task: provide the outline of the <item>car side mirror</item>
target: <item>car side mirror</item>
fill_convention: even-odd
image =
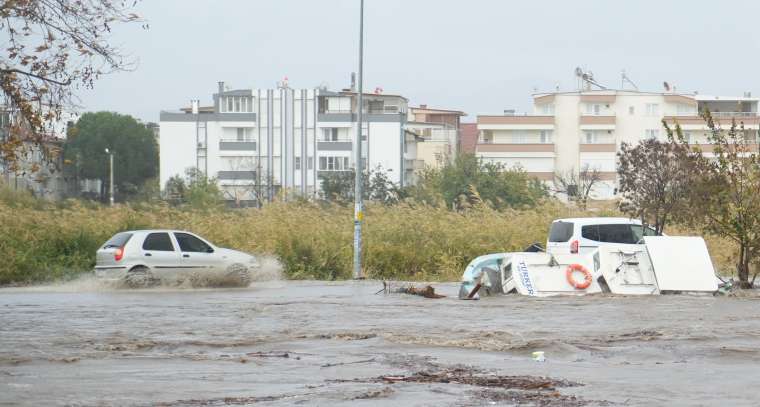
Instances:
[[[208,247],[206,251],[208,253],[213,253],[214,251],[214,249],[210,247]]]

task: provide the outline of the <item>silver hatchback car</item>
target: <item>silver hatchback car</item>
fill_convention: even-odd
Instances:
[[[143,287],[153,285],[165,278],[179,278],[199,272],[210,272],[227,277],[237,285],[247,286],[252,281],[252,272],[260,266],[256,257],[239,251],[217,247],[206,240],[190,232],[175,230],[137,230],[118,233],[108,240],[97,252],[94,272],[97,277],[112,280],[121,279],[130,287]]]

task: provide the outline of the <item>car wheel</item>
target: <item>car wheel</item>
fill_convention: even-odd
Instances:
[[[247,267],[242,264],[237,263],[230,265],[227,269],[226,275],[229,280],[233,281],[238,285],[242,287],[246,287],[250,285],[252,278],[250,273]]]
[[[143,266],[137,266],[127,272],[127,274],[124,278],[124,282],[127,287],[132,288],[144,288],[153,286],[159,283],[159,279],[155,277],[147,267]]]

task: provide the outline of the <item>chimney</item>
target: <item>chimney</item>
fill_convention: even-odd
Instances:
[[[420,107],[420,109],[427,109],[427,105],[425,104],[421,104]]]
[[[224,92],[224,88],[225,84],[223,81],[219,81],[218,84],[218,94],[220,95]]]
[[[351,73],[350,82],[350,89],[352,92],[356,90],[356,73],[354,72]]]
[[[199,100],[195,99],[193,100],[191,100],[191,104],[192,114],[198,114],[199,112]]]
[[[502,112],[504,112],[504,116],[514,116],[515,114],[515,109],[506,109]]]

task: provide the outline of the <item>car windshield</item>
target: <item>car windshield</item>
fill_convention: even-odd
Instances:
[[[103,248],[124,247],[129,240],[133,235],[130,233],[122,232],[118,233],[109,239],[103,246]]]

